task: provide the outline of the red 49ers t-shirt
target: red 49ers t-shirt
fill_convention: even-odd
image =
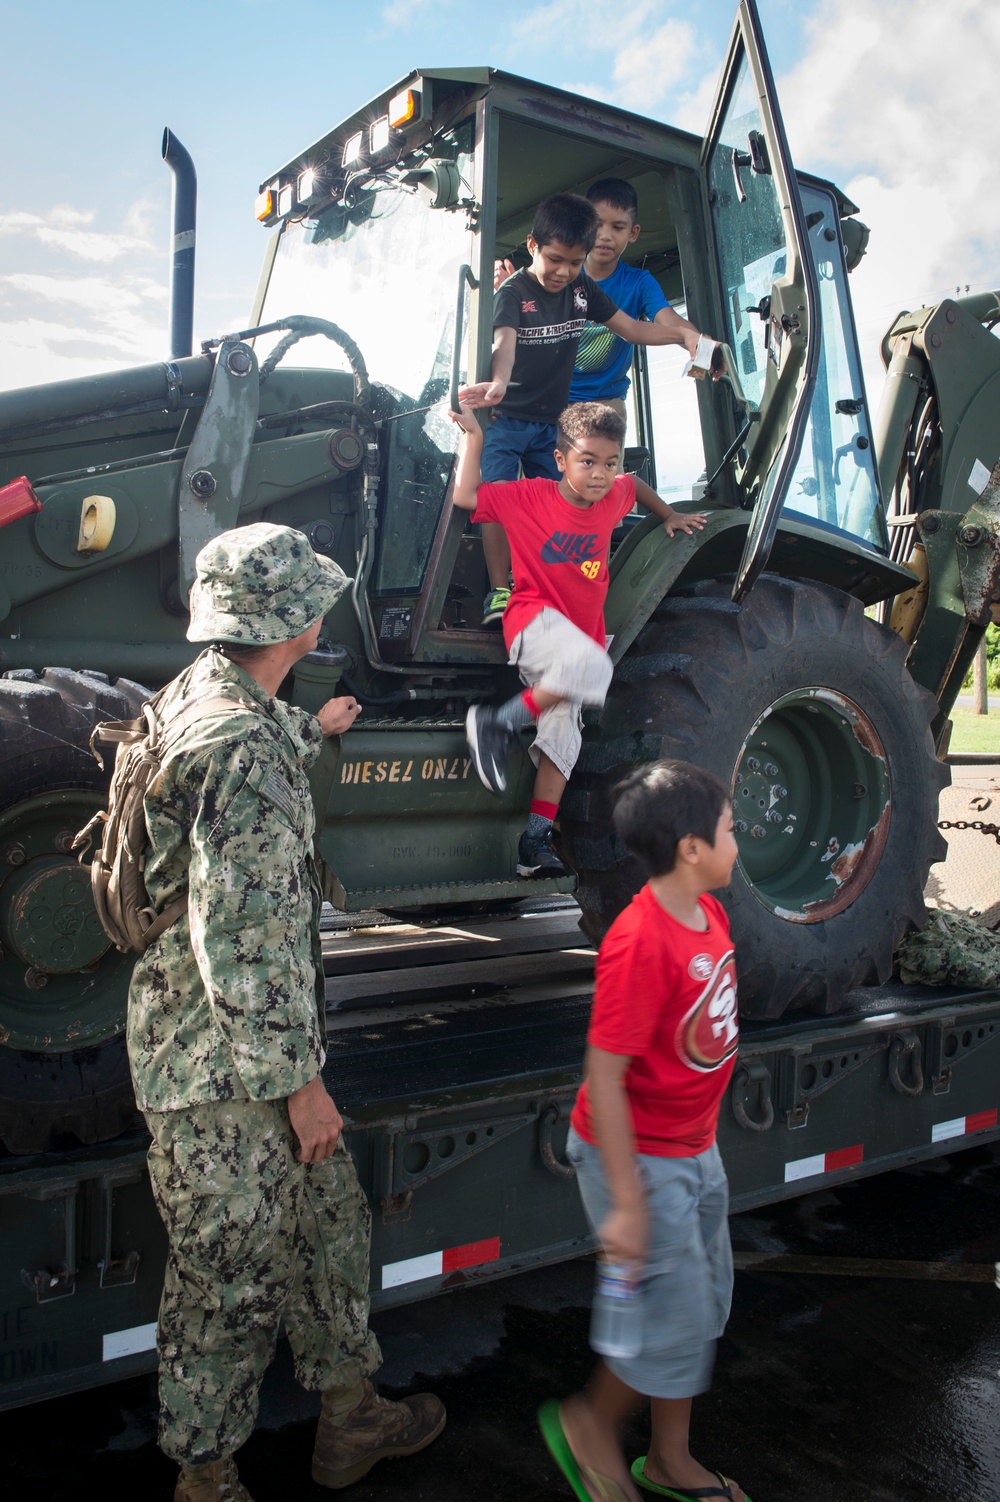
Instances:
[[[624,1080],[633,1119],[637,1152],[657,1156],[694,1156],[710,1147],[715,1139],[720,1102],[733,1070],[738,1043],[738,1021],[735,964],[727,920],[720,902],[706,893],[699,902],[709,924],[706,932],[693,931],[666,912],[646,885],[612,925],[599,952],[588,1043],[607,1052],[632,1057]],[[587,1142],[596,1143],[586,1081],[580,1090],[571,1118],[574,1128]]]
[[[514,584],[511,599],[503,615],[503,632],[507,646],[544,607],[554,608],[604,648],[605,636],[603,608],[608,589],[608,555],[612,530],[635,504],[635,482],[630,475],[618,475],[607,493],[591,506],[579,507],[563,499],[554,480],[537,479],[481,484],[478,490],[477,506],[472,519],[476,522],[498,522],[503,526],[510,543]]]

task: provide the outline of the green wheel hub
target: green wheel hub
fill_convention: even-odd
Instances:
[[[27,964],[50,975],[84,969],[98,960],[109,946],[92,901],[87,869],[61,855],[37,857],[8,879],[0,919],[0,941]]]
[[[97,791],[78,788],[49,791],[0,812],[0,1039],[10,1047],[41,1052],[57,1052],[105,1041],[122,1032],[131,959],[112,948],[100,924],[91,896],[89,867],[80,864],[69,848],[72,837],[104,801]]]
[[[734,821],[741,869],[756,899],[785,921],[808,924],[827,920],[846,909],[867,885],[878,865],[887,835],[891,810],[890,783],[883,746],[870,720],[855,702],[829,688],[805,688],[777,699],[754,724],[739,753],[733,784]]]

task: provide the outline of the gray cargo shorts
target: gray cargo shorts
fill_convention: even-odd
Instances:
[[[728,1225],[728,1184],[717,1145],[699,1155],[682,1158],[636,1154],[650,1220],[650,1244],[640,1294],[643,1306],[643,1348],[632,1358],[601,1357],[609,1369],[623,1382],[644,1396],[669,1399],[693,1397],[710,1387],[716,1342],[724,1330],[731,1304],[733,1267]],[[598,1151],[570,1128],[566,1154],[576,1171],[585,1212],[594,1234],[613,1206]]]
[[[528,752],[537,767],[541,752],[545,753],[563,775],[569,778],[579,754],[582,737],[581,705],[603,706],[612,678],[613,666],[607,653],[590,637],[554,608],[545,607],[511,642],[509,662],[517,667],[524,683],[562,696],[560,702],[542,713],[537,723],[537,735]]]

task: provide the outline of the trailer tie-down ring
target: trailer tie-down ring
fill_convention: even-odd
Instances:
[[[543,1164],[550,1173],[560,1179],[571,1179],[576,1177],[576,1168],[570,1163],[557,1159],[552,1140],[554,1128],[563,1117],[563,1112],[556,1103],[551,1103],[541,1114],[539,1120],[539,1150]]]
[[[740,1062],[734,1074],[731,1102],[734,1114],[739,1125],[744,1129],[760,1133],[770,1130],[774,1122],[774,1107],[771,1091],[771,1076],[765,1065],[758,1060]],[[744,1094],[749,1086],[756,1086],[761,1117],[758,1121],[751,1118],[744,1102]]]
[[[914,1029],[907,1029],[896,1034],[890,1047],[888,1062],[889,1080],[898,1093],[911,1097],[918,1097],[924,1090],[921,1039]],[[904,1060],[908,1061],[911,1078],[908,1083],[902,1077],[901,1066]]]

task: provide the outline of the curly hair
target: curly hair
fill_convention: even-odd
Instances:
[[[626,421],[612,408],[602,402],[578,402],[565,408],[558,418],[557,431],[557,446],[560,452],[566,453],[569,448],[578,447],[585,439],[597,437],[609,440],[621,447],[625,441]]]

